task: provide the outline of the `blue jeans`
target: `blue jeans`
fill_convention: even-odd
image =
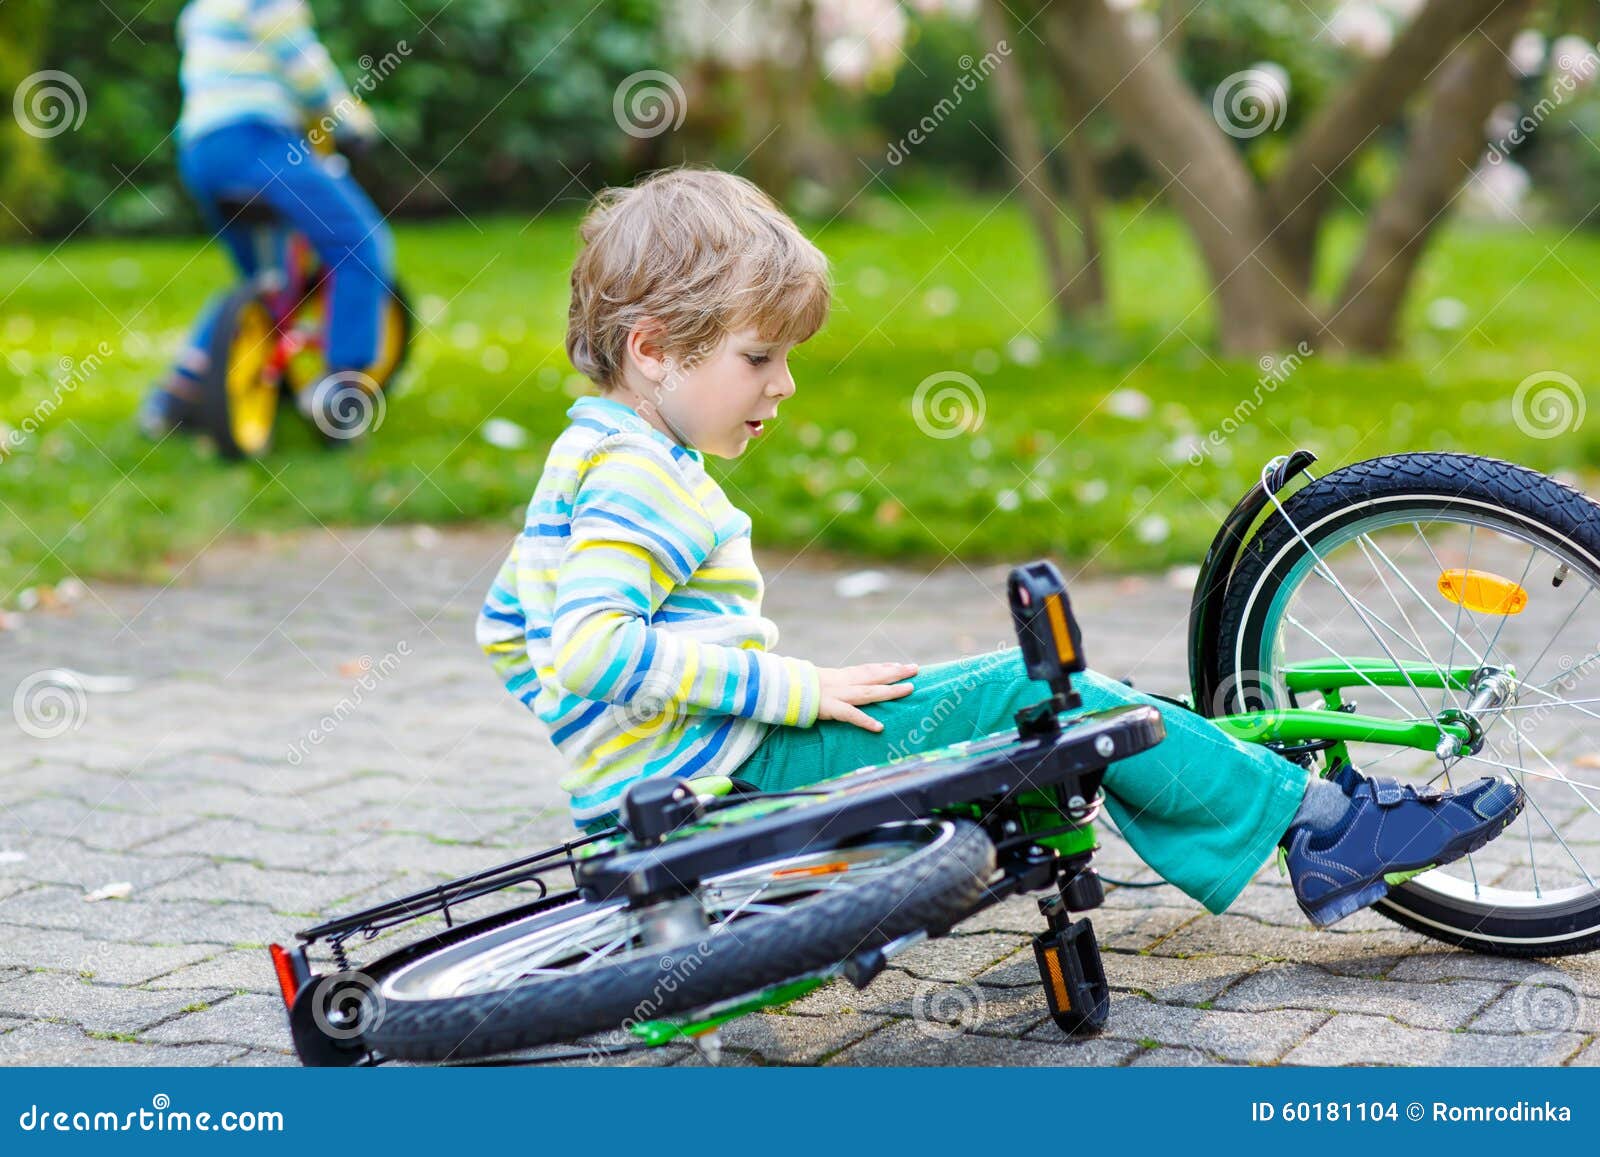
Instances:
[[[330,298],[326,357],[329,371],[364,369],[376,360],[382,306],[393,280],[393,242],[386,223],[355,180],[312,153],[307,141],[279,126],[255,120],[217,128],[181,145],[178,166],[184,183],[245,277],[254,276],[276,260],[281,238],[264,253],[262,227],[226,222],[217,202],[259,200],[308,240],[330,275]],[[202,355],[208,350],[217,307],[210,307],[200,321],[190,343]]]

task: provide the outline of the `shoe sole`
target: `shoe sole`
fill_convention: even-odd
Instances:
[[[1525,795],[1507,812],[1497,826],[1491,825],[1473,834],[1461,837],[1461,841],[1446,848],[1445,852],[1427,864],[1409,868],[1399,868],[1385,874],[1383,878],[1362,886],[1356,891],[1333,895],[1312,907],[1300,904],[1301,909],[1315,927],[1324,928],[1384,898],[1391,888],[1387,876],[1416,874],[1451,863],[1480,849],[1506,829],[1521,813],[1525,805]]]

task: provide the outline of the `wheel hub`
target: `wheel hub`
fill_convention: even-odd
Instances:
[[[1465,708],[1450,708],[1436,716],[1436,723],[1464,725],[1469,730],[1469,738],[1465,744],[1455,735],[1447,733],[1441,736],[1434,753],[1440,760],[1448,760],[1464,754],[1476,754],[1482,747],[1484,740],[1484,728],[1478,717],[1481,713],[1497,710],[1513,698],[1518,687],[1515,670],[1485,665],[1475,672],[1470,686],[1472,697]]]

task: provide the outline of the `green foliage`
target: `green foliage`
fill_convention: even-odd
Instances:
[[[410,162],[386,153],[382,167],[372,166],[362,176],[380,204],[408,211],[445,209],[444,199],[464,210],[491,206],[537,211],[579,174],[588,188],[622,176],[617,151],[627,141],[613,120],[613,96],[619,82],[632,72],[661,65],[656,0],[605,0],[598,11],[586,0],[501,0],[468,4],[445,0],[423,0],[407,5],[385,0],[340,3],[316,2],[324,39],[353,85],[365,72],[376,79],[369,99],[395,145]],[[379,80],[389,53],[401,62]]]
[[[540,208],[579,173],[589,186],[620,175],[618,151],[627,141],[612,121],[612,94],[620,78],[656,62],[658,0],[604,0],[598,12],[585,0],[501,0],[459,4],[446,0],[313,0],[322,38],[349,84],[359,85],[394,144],[376,154],[360,175],[382,208],[410,212],[469,210],[488,206]],[[44,66],[69,72],[81,82],[89,102],[84,124],[47,142],[60,178],[56,201],[39,225],[46,232],[83,227],[96,233],[197,228],[176,173],[174,128],[181,105],[175,24],[184,0],[153,0],[147,5],[103,5],[94,0],[68,0],[51,7]],[[22,1],[8,0],[0,8],[2,23]]]
[[[1004,179],[1004,169],[997,162],[996,148],[1000,135],[987,83],[974,66],[990,51],[971,22],[938,17],[912,18],[905,57],[888,85],[868,95],[865,105],[873,125],[887,146],[899,146],[917,170],[937,169],[973,184],[995,184]],[[908,135],[920,126],[926,137],[922,143],[909,144]],[[965,75],[975,82],[975,91],[967,92],[960,82]],[[929,132],[923,118],[936,118],[936,126]],[[949,113],[938,112],[940,101],[948,101]],[[883,167],[877,157],[873,168]]]
[[[1210,0],[1197,6],[1174,39],[1181,48],[1181,66],[1190,83],[1208,102],[1217,86],[1235,73],[1266,62],[1282,67],[1290,77],[1289,100],[1281,129],[1253,139],[1257,146],[1270,145],[1272,136],[1291,137],[1341,80],[1355,71],[1364,63],[1334,43],[1323,24],[1332,14],[1333,4],[1262,4],[1257,0]]]
[[[58,176],[50,164],[44,140],[23,131],[20,120],[9,114],[0,119],[0,202],[7,210],[0,213],[0,240],[24,234],[44,216]],[[0,6],[0,93],[14,94],[27,77],[37,70],[44,37],[47,9],[42,0],[16,0]]]
[[[1563,104],[1536,128],[1524,146],[1511,152],[1513,160],[1528,167],[1546,204],[1557,218],[1592,230],[1600,227],[1594,210],[1600,203],[1600,153],[1593,142],[1600,139],[1600,95],[1591,89]],[[1524,100],[1524,110],[1536,107],[1538,97]]]
[[[1257,363],[1211,357],[1205,277],[1179,222],[1159,209],[1114,214],[1106,228],[1121,238],[1110,284],[1117,327],[1086,331],[1057,346],[1042,344],[1050,316],[1029,228],[1016,205],[941,195],[900,204],[885,195],[860,222],[838,219],[817,235],[836,267],[837,306],[827,328],[795,356],[799,393],[744,458],[712,468],[753,519],[760,546],[835,549],[882,557],[1013,559],[1045,554],[1120,570],[1198,560],[1223,514],[1268,457],[1307,444],[1329,464],[1405,449],[1465,449],[1566,471],[1600,464],[1600,426],[1541,441],[1522,434],[1509,414],[1515,386],[1535,368],[1582,374],[1592,360],[1592,334],[1571,322],[1571,302],[1588,298],[1580,273],[1600,265],[1600,237],[1450,225],[1426,253],[1404,323],[1406,357],[1376,363],[1311,356],[1200,466],[1189,465],[1187,446],[1223,424],[1263,378]],[[575,218],[566,211],[541,217],[401,226],[397,249],[421,322],[409,383],[370,442],[344,453],[325,453],[291,417],[270,465],[221,465],[178,437],[152,450],[134,435],[129,418],[140,394],[166,367],[203,299],[229,276],[221,252],[189,241],[102,241],[0,250],[0,286],[15,287],[0,322],[0,419],[16,428],[57,392],[61,357],[84,361],[103,339],[114,351],[0,467],[0,606],[24,588],[68,574],[142,576],[165,574],[220,533],[309,526],[492,519],[510,530],[519,520],[572,394],[585,387],[565,363],[562,340]],[[928,437],[912,412],[918,384],[947,370],[970,374],[985,399],[982,427],[953,438]],[[523,448],[491,446],[478,427],[496,416],[530,431]],[[1360,237],[1352,221],[1339,220],[1329,238],[1335,265],[1347,261]],[[1466,317],[1431,329],[1427,304],[1442,296],[1460,301]]]

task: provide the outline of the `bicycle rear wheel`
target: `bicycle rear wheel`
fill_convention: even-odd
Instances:
[[[1288,663],[1365,655],[1434,669],[1493,666],[1515,672],[1514,691],[1501,705],[1480,714],[1485,739],[1480,751],[1442,760],[1433,753],[1361,743],[1349,746],[1356,769],[1417,783],[1462,783],[1487,773],[1511,778],[1529,799],[1519,822],[1476,854],[1394,887],[1377,909],[1408,928],[1455,945],[1506,956],[1566,955],[1600,946],[1600,693],[1594,690],[1600,669],[1600,597],[1600,506],[1578,491],[1526,468],[1470,455],[1429,453],[1389,456],[1347,466],[1303,487],[1263,524],[1229,579],[1213,676],[1224,701],[1200,706],[1209,713],[1291,706],[1283,674]],[[1446,709],[1465,707],[1469,695],[1448,685],[1426,688],[1353,686],[1362,713],[1431,721]],[[1459,596],[1469,581],[1481,597]]]
[[[371,983],[361,1030],[363,1043],[390,1056],[421,1060],[464,1059],[578,1037],[695,1009],[838,965],[853,955],[920,931],[943,931],[973,909],[994,870],[994,847],[978,827],[962,820],[926,820],[884,825],[860,836],[708,877],[673,898],[638,907],[620,899],[596,903],[579,900],[512,921],[466,926],[386,958],[366,971]]]
[[[294,354],[288,359],[285,369],[286,383],[291,392],[298,392],[314,385],[330,372],[326,357],[329,283],[321,278],[295,307],[292,323],[297,335]],[[395,282],[380,303],[377,340],[373,361],[359,371],[373,390],[386,390],[404,367],[410,351],[413,325],[409,300],[402,286]]]

